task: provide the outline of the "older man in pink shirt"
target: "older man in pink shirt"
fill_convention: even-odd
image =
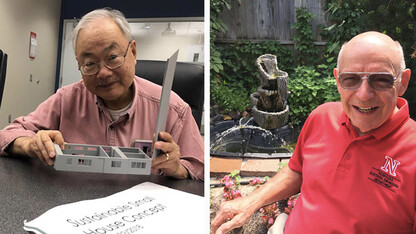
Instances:
[[[148,81],[135,76],[136,52],[136,43],[132,36],[127,22],[122,13],[116,10],[100,9],[89,13],[82,18],[74,30],[73,37],[73,43],[77,61],[82,75],[82,80],[78,82],[60,89],[55,94],[39,105],[35,111],[26,116],[17,118],[12,124],[0,131],[0,148],[2,154],[20,154],[38,158],[51,166],[55,155],[53,147],[53,142],[64,147],[64,142],[102,145],[125,146],[130,146],[134,140],[152,140],[155,128],[160,98],[161,87]],[[152,173],[158,173],[177,178],[189,178],[203,180],[204,174],[203,142],[189,105],[173,92],[170,99],[166,131],[158,135],[164,141],[156,141],[155,147],[165,152],[154,159],[152,163]]]

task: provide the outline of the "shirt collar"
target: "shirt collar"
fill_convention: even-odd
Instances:
[[[138,83],[138,79],[139,79],[136,75],[133,80],[133,98],[130,109],[127,112],[128,116],[127,120],[131,118],[131,116],[135,113],[137,104],[137,97]],[[96,95],[92,95],[94,96],[94,100],[97,106],[102,110],[106,110],[106,108],[101,98]]]
[[[132,117],[136,111],[137,104],[138,100],[137,95],[139,84],[138,86],[139,79],[136,75],[133,80],[133,97],[132,104],[130,108],[127,113],[128,113],[128,119]]]
[[[390,117],[387,121],[374,131],[369,134],[364,135],[366,136],[373,136],[378,140],[379,140],[387,135],[402,125],[410,118],[409,115],[408,102],[403,98],[399,97],[397,101],[397,106],[399,110],[397,113]],[[350,120],[343,110],[340,118],[340,122],[342,126],[346,126],[350,131],[355,132],[355,130]]]

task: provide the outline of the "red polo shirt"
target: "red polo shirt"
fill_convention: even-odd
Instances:
[[[362,136],[358,136],[342,108],[341,103],[326,103],[314,110],[308,118],[300,134],[296,149],[289,163],[291,169],[302,173],[303,179],[300,196],[293,211],[286,223],[285,233],[395,233],[416,233],[415,217],[416,199],[416,124],[409,116],[408,104],[405,99],[399,98],[398,103],[399,111],[380,127],[373,132]]]

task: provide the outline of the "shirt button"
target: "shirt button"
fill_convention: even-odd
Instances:
[[[346,155],[346,159],[350,159],[351,158],[351,154],[349,153],[347,154]]]

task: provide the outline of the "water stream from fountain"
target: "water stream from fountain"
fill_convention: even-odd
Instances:
[[[255,157],[267,158],[286,157],[289,153],[291,156],[291,151],[285,147],[287,144],[285,138],[289,138],[281,135],[290,132],[289,127],[285,128],[285,132],[274,130],[267,130],[254,125],[253,117],[250,118],[242,118],[238,121],[238,125],[235,125],[221,132],[213,133],[216,135],[211,135],[211,142],[210,147],[211,151],[211,155],[219,154],[220,155]]]

